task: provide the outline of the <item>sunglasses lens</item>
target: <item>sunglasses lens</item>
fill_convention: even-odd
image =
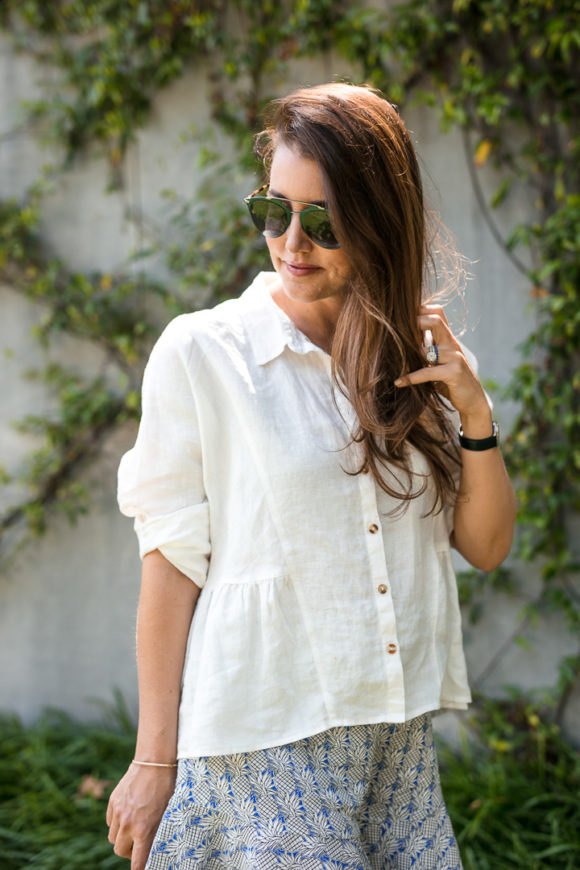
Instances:
[[[251,217],[256,228],[267,238],[278,238],[286,232],[290,224],[292,212],[278,201],[260,196],[252,196],[246,200]],[[302,229],[315,244],[327,249],[338,249],[340,246],[333,232],[327,210],[311,206],[299,212]]]
[[[289,219],[288,215],[282,206],[275,202],[264,199],[254,198],[249,201],[248,205],[251,217],[256,227],[265,237],[272,238],[276,238],[284,234],[289,225]]]
[[[316,245],[329,249],[336,249],[340,247],[339,243],[334,235],[328,214],[325,210],[316,209],[311,211],[307,210],[301,217],[302,225],[305,232]]]

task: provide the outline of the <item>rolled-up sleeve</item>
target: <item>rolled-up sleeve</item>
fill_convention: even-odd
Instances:
[[[135,519],[135,529],[139,543],[140,556],[157,549],[176,567],[200,587],[205,584],[210,555],[209,508],[203,484],[203,471],[198,418],[194,388],[196,372],[192,357],[193,341],[181,323],[181,318],[176,318],[165,330],[154,347],[144,372],[142,392],[142,416],[135,446],[122,457],[118,473],[118,502],[122,513]]]

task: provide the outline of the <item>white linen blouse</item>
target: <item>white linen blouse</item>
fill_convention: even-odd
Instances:
[[[142,556],[155,548],[202,589],[191,624],[183,676],[179,720],[178,758],[250,751],[294,741],[334,726],[403,721],[440,708],[464,709],[470,699],[463,650],[457,588],[450,553],[451,509],[425,516],[433,501],[433,483],[401,513],[391,514],[400,503],[387,495],[369,474],[347,474],[360,464],[359,446],[348,442],[355,413],[347,399],[331,388],[330,357],[298,330],[269,294],[274,273],[261,273],[239,299],[225,301],[212,309],[179,316],[168,325],[153,350],[143,378],[143,414],[135,446],[121,458],[118,495],[121,512],[134,518]],[[421,454],[412,449],[413,470],[426,473],[429,467]]]

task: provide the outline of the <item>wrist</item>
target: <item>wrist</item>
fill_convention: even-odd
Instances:
[[[459,430],[459,441],[461,448],[465,450],[479,452],[486,451],[490,449],[498,447],[499,429],[497,422],[492,421],[492,435],[481,438],[470,438],[465,435],[461,427]]]
[[[177,752],[177,742],[176,735],[173,731],[169,733],[162,731],[154,734],[149,730],[145,733],[139,733],[137,738],[134,755],[134,759],[152,762],[175,763]]]
[[[493,422],[490,408],[486,401],[486,407],[480,411],[470,414],[460,414],[460,420],[462,433],[465,437],[474,439],[489,438],[493,433]]]

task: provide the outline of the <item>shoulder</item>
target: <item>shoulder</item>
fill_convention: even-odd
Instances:
[[[255,312],[263,308],[270,273],[263,273],[258,274],[246,290],[238,297],[223,301],[210,308],[180,315],[173,319],[165,328],[159,339],[162,344],[192,345],[197,341],[202,341],[226,335],[234,335],[242,331],[244,322]]]
[[[235,330],[240,320],[240,299],[232,299],[221,303],[212,308],[179,315],[168,323],[159,337],[157,344],[178,347],[189,347],[199,340],[228,329]]]
[[[235,334],[241,328],[241,318],[243,306],[242,300],[238,298],[225,301],[218,304],[213,308],[178,315],[166,325],[155,344],[152,355],[167,354],[189,355],[195,353],[196,349],[216,340],[221,336],[229,334]]]
[[[167,365],[178,360],[187,366],[209,361],[216,356],[220,358],[244,352],[248,339],[248,325],[265,306],[264,300],[268,273],[260,273],[240,297],[226,300],[210,308],[179,315],[168,323],[157,340],[152,350],[148,365],[155,364]]]
[[[235,330],[236,318],[232,311],[228,316],[227,310],[235,300],[221,304],[214,309],[202,310],[177,316],[167,324],[153,345],[143,373],[143,396],[152,393],[157,396],[164,394],[189,394],[203,374],[215,359],[220,340],[218,335],[225,333],[232,334]]]

